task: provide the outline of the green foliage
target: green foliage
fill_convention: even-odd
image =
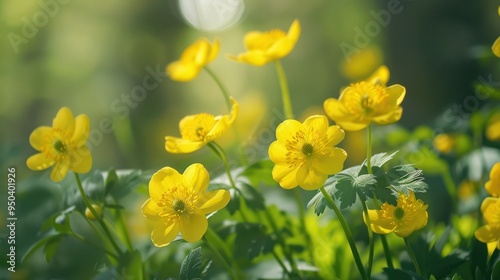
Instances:
[[[207,271],[210,266],[211,262],[207,262],[204,258],[201,246],[190,251],[187,255],[182,262],[180,272],[180,280],[195,280],[204,279]]]

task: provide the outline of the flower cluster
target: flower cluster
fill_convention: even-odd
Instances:
[[[487,243],[490,254],[492,253],[495,248],[500,249],[500,162],[497,162],[492,168],[490,172],[490,180],[485,185],[485,189],[491,196],[484,199],[480,209],[486,222],[486,224],[475,231],[475,235],[478,240],[484,243]]]

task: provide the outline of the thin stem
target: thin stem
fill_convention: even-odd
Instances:
[[[240,203],[244,204],[245,202],[243,198],[243,196],[241,192],[236,186],[235,182],[232,176],[230,166],[225,153],[223,149],[216,143],[212,141],[207,144],[207,145],[221,160],[222,161],[225,168],[225,171],[229,181],[230,181],[231,187],[233,187],[240,195],[239,194],[240,199]],[[243,210],[242,211],[240,207],[239,212],[245,222],[248,222],[249,220],[246,216]]]
[[[294,276],[295,275],[288,271],[288,270],[285,265],[281,260],[277,254],[274,249],[271,251],[274,257],[282,269],[283,269],[284,273],[288,275],[290,279],[293,279]]]
[[[371,174],[373,173],[372,168],[371,162],[372,146],[372,142],[371,127],[369,124],[367,127],[367,153],[366,151],[367,169],[368,173]]]
[[[283,108],[285,116],[289,119],[293,119],[294,117],[291,101],[290,96],[287,79],[285,72],[280,61],[281,60],[275,60],[275,64],[279,79],[281,90],[282,96]]]
[[[352,234],[345,219],[333,200],[323,187],[321,187],[320,190],[328,204],[332,208],[336,215],[343,229],[349,244],[352,253],[359,272],[361,275],[362,279],[367,280],[368,278],[364,268]]]
[[[216,83],[220,89],[224,97],[229,112],[231,112],[232,104],[231,106],[230,96],[227,89],[226,88],[219,78],[216,75],[209,67],[205,66],[203,69],[209,74]]]
[[[94,216],[102,228],[106,236],[115,250],[118,254],[118,255],[122,255],[121,249],[119,247],[115,241],[109,230],[102,219],[102,218],[93,207],[85,193],[78,173],[74,172],[77,183],[77,185],[83,200],[86,206],[91,212]]]
[[[421,271],[419,266],[415,255],[411,247],[407,238],[404,238],[405,244],[408,252],[415,266],[417,274],[420,276],[422,276]]]
[[[374,247],[374,237],[373,232],[371,226],[371,222],[369,217],[368,210],[366,203],[366,201],[362,201],[361,204],[362,204],[363,210],[365,217],[368,231],[369,241],[369,256],[367,268],[367,277],[370,278],[373,263]]]
[[[115,216],[117,217],[118,223],[119,228],[125,240],[125,243],[130,253],[131,252],[132,253],[134,251],[131,239],[126,226],[123,216],[119,210],[115,210]]]
[[[239,272],[239,269],[233,261],[230,266],[228,260],[232,260],[230,257],[231,254],[225,245],[215,233],[208,227],[207,231],[203,237],[204,242],[205,242],[215,255],[225,267],[228,272],[231,276],[231,279],[242,279],[241,273],[236,273],[233,269],[235,269]],[[223,250],[225,257],[220,253],[212,243],[214,242]]]
[[[104,252],[108,255],[112,257],[117,260],[118,260],[118,256],[106,249],[86,239],[78,234],[74,232],[70,232],[70,235],[92,246],[103,251]]]

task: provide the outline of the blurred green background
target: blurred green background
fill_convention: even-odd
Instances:
[[[254,30],[287,29],[296,17],[301,21],[302,34],[293,52],[282,61],[288,77],[294,109],[297,116],[320,111],[324,100],[329,97],[338,97],[340,89],[354,80],[364,78],[380,63],[386,63],[391,71],[390,84],[399,83],[407,88],[401,125],[410,129],[422,124],[432,124],[437,115],[450,105],[463,103],[465,98],[474,94],[472,85],[480,76],[498,78],[491,64],[491,44],[500,34],[500,20],[497,1],[408,0],[390,1],[345,0],[339,1],[257,0],[245,1],[242,17],[236,24],[224,30],[212,31],[199,30],[186,23],[175,0],[124,1],[42,0],[0,0],[0,29],[3,35],[0,44],[0,96],[1,166],[4,173],[7,167],[16,167],[19,182],[49,177],[47,172],[37,173],[26,169],[25,161],[34,151],[27,142],[31,131],[40,125],[50,125],[58,109],[63,106],[69,107],[75,115],[85,113],[90,117],[92,133],[88,143],[94,157],[93,169],[106,170],[110,168],[155,170],[167,165],[182,170],[191,162],[203,162],[214,174],[223,171],[217,160],[207,148],[188,155],[169,155],[164,148],[165,135],[179,136],[178,121],[186,115],[203,112],[226,115],[225,104],[217,86],[204,71],[190,83],[174,83],[162,73],[167,64],[178,59],[182,51],[199,37],[220,38],[222,51],[211,65],[241,106],[241,114],[234,132],[220,141],[237,158],[236,150],[244,150],[251,161],[267,155],[267,146],[273,139],[273,132],[281,117],[280,90],[274,66],[255,67],[228,61],[226,54],[237,54],[244,51],[242,39],[245,33]],[[361,59],[366,73],[349,72],[344,48],[346,44],[375,54]],[[150,75],[150,88],[143,92],[139,101],[129,99]],[[30,206],[21,205],[19,215],[29,212]],[[20,255],[31,244],[20,244],[18,248]],[[34,226],[24,228],[34,234],[38,229]],[[219,0],[229,6],[239,1]],[[23,186],[20,182],[18,192],[23,193]]]

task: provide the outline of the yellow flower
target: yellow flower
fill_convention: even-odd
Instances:
[[[215,59],[219,53],[220,45],[219,41],[216,38],[212,44],[205,38],[201,38],[187,48],[182,54],[180,59],[167,65],[166,71],[172,80],[180,82],[185,82],[193,80],[197,76],[204,66],[205,66]]]
[[[495,41],[492,46],[492,50],[494,54],[498,57],[500,57],[500,37],[498,37]],[[500,16],[500,5],[498,9],[498,13]]]
[[[472,181],[468,180],[464,180],[459,184],[458,189],[458,196],[461,200],[465,200],[475,195],[477,192],[478,187],[475,185],[477,184]]]
[[[342,74],[351,80],[357,80],[366,78],[375,68],[383,63],[383,56],[381,50],[377,47],[366,47],[357,52],[353,54],[341,64],[341,68]]]
[[[342,149],[335,147],[344,137],[344,131],[337,126],[329,126],[328,120],[325,116],[315,115],[306,119],[303,123],[291,119],[283,121],[277,128],[276,133],[277,141],[271,143],[268,151],[270,159],[275,163],[272,173],[273,179],[278,182],[282,188],[289,189],[299,186],[306,190],[314,190],[322,187],[329,175],[337,173],[341,171],[347,156],[346,152]]]
[[[481,209],[484,218],[487,224],[479,228],[475,232],[475,237],[480,241],[484,243],[488,243],[489,247],[493,244],[496,244],[496,248],[500,250],[500,198],[495,198],[489,197],[484,199],[481,205]]]
[[[486,131],[486,138],[490,141],[500,141],[500,113],[498,112],[497,112],[490,118],[487,124]]]
[[[436,136],[433,141],[434,147],[441,153],[445,154],[449,154],[453,150],[455,142],[455,138],[452,135],[443,133]]]
[[[229,191],[223,190],[218,190],[207,192],[207,188],[209,183],[209,175],[206,169],[200,164],[196,163],[191,165],[186,168],[183,174],[178,173],[175,169],[168,167],[164,167],[153,175],[149,183],[149,192],[150,198],[142,205],[142,213],[147,219],[156,222],[151,234],[151,239],[155,246],[160,247],[165,246],[172,242],[180,232],[183,239],[189,242],[195,242],[200,240],[207,230],[208,226],[206,215],[217,210],[221,209],[227,205],[230,199]]]
[[[42,126],[35,129],[31,134],[29,138],[30,143],[33,148],[40,152],[28,158],[26,163],[29,169],[38,171],[46,169],[54,165],[50,175],[51,181],[58,182],[63,180],[69,170],[79,173],[86,173],[91,169],[92,163],[92,157],[88,149],[85,144],[89,136],[90,130],[89,119],[87,115],[81,114],[75,118],[69,108],[63,107],[58,112],[53,121],[52,127]]]
[[[402,86],[398,84],[387,87],[385,85],[389,76],[388,69],[384,66],[376,71],[374,75],[365,81],[354,83],[349,86],[342,91],[339,99],[331,98],[324,101],[324,109],[329,118],[333,120],[342,128],[349,131],[357,131],[363,129],[373,122],[381,125],[385,125],[393,123],[399,120],[402,115],[402,108],[400,105],[405,97],[406,89]]]
[[[239,56],[228,55],[228,58],[235,61],[247,63],[256,66],[261,66],[269,62],[280,59],[288,55],[293,49],[300,35],[301,31],[300,23],[296,18],[291,25],[287,34],[283,30],[275,29],[265,32],[253,31],[246,34],[244,38],[244,44],[247,52],[237,55]]]
[[[428,206],[423,203],[420,199],[416,200],[415,195],[411,190],[408,195],[400,193],[397,200],[397,206],[390,205],[386,202],[381,206],[381,210],[368,210],[372,230],[376,233],[383,234],[394,232],[397,236],[405,238],[415,231],[421,229],[427,224],[428,214],[426,210]],[[367,223],[366,215],[364,218],[365,223]]]
[[[165,147],[168,152],[177,154],[182,153],[190,153],[196,151],[209,142],[212,141],[220,136],[229,129],[239,112],[239,107],[235,100],[231,97],[232,109],[230,115],[223,115],[215,116],[210,114],[204,113],[186,116],[180,121],[179,126],[181,138],[169,136],[165,137],[166,142]]]
[[[485,183],[485,188],[490,195],[496,197],[500,197],[500,162],[497,162],[492,168],[490,172],[490,180]]]

